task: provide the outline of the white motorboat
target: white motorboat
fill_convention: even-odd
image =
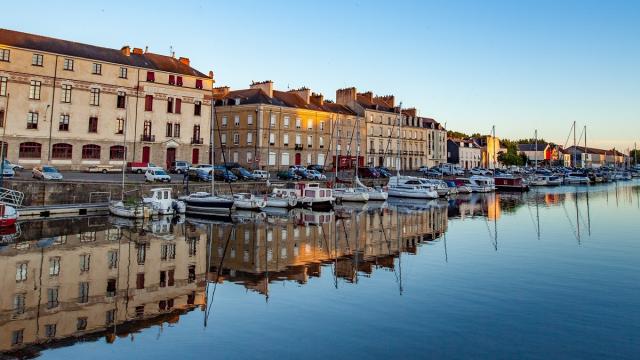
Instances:
[[[151,197],[143,197],[143,203],[151,207],[154,213],[161,215],[167,215],[183,213],[186,211],[186,204],[182,201],[173,199],[172,194],[172,188],[151,188]]]
[[[547,176],[538,175],[533,177],[528,180],[528,185],[531,186],[546,186],[548,185]]]
[[[370,201],[385,201],[388,197],[388,193],[382,188],[377,188],[369,187],[363,184],[356,175],[355,182],[356,185],[355,189],[356,191],[365,192],[368,194]]]
[[[495,190],[494,182],[492,178],[483,176],[477,176],[475,175],[468,178],[459,178],[456,180],[461,182],[463,186],[466,186],[471,189],[472,192],[476,192],[481,193],[491,192]]]
[[[299,193],[296,189],[280,188],[274,188],[271,195],[267,196],[266,201],[266,207],[285,208],[295,208],[298,204]]]
[[[409,176],[391,176],[388,185],[388,193],[390,197],[399,197],[423,199],[435,199],[439,197],[438,193],[433,185],[427,183],[422,181],[427,179],[421,179],[417,177]]]
[[[309,207],[316,209],[327,208],[332,208],[335,201],[332,193],[332,189],[322,187],[317,183],[298,183],[297,186],[300,191],[301,195],[300,202],[302,206]]]
[[[127,204],[122,201],[111,201],[108,207],[110,213],[116,216],[127,218],[137,219],[148,218],[151,214],[151,209],[147,207],[142,203],[135,203]]]
[[[230,215],[230,214],[234,207],[234,200],[229,199],[216,196],[206,192],[197,192],[184,197],[179,198],[186,203],[186,213],[191,215],[210,216]]]
[[[579,173],[570,173],[565,176],[564,181],[565,184],[589,184],[590,182],[589,178],[587,174]]]
[[[249,193],[233,193],[233,199],[236,209],[243,210],[247,210],[258,211],[266,206],[266,200]]]
[[[369,200],[369,196],[368,191],[364,191],[354,188],[349,187],[347,188],[333,188],[333,194],[335,198],[340,200],[344,202],[366,202]]]
[[[440,197],[448,196],[451,191],[447,184],[442,180],[438,179],[420,178],[420,181],[424,184],[428,185],[432,185],[437,192]]]

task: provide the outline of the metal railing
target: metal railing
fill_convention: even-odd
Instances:
[[[148,142],[155,142],[155,135],[146,134],[142,134],[140,135],[141,141]]]
[[[0,204],[4,204],[13,206],[17,207],[21,207],[24,199],[24,193],[16,190],[5,188],[0,188]]]

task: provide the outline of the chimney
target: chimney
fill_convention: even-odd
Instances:
[[[184,57],[180,57],[179,60],[181,63],[187,66],[190,66],[190,62],[189,58]]]
[[[403,109],[403,112],[406,116],[411,117],[415,117],[417,116],[417,112],[416,108],[406,108],[408,109]]]
[[[143,53],[143,50],[140,48],[134,48],[133,50],[133,54],[140,55],[144,54]]]
[[[253,82],[250,86],[251,89],[260,89],[268,95],[268,97],[272,98],[273,96],[273,83],[270,79],[266,81],[258,82]]]
[[[130,46],[126,45],[127,46],[123,46],[121,49],[122,54],[128,57],[131,53],[131,49]]]
[[[370,91],[368,91],[363,93],[357,94],[359,95],[369,102],[373,102],[373,93]]]
[[[355,87],[349,87],[351,88],[340,89],[336,91],[336,103],[341,105],[345,105],[346,106],[354,104],[356,100],[357,91]]]
[[[220,98],[224,97],[229,93],[230,89],[228,86],[224,86],[222,87],[214,87],[212,90],[213,97]]]
[[[288,90],[289,93],[293,93],[301,97],[305,103],[305,104],[309,104],[310,100],[311,92],[311,90],[305,87],[303,87],[299,89]]]
[[[318,93],[312,93],[310,98],[310,102],[317,106],[323,106],[324,104],[324,97],[322,94]]]
[[[383,96],[378,96],[374,98],[374,102],[380,105],[382,105],[393,108],[395,107],[395,97],[392,95],[387,95]]]
[[[208,74],[209,76],[209,78],[213,79],[214,77],[214,72],[210,70]]]

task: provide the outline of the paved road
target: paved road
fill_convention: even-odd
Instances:
[[[110,173],[106,174],[98,173],[92,173],[76,171],[61,171],[65,181],[76,181],[99,182],[107,182],[116,183],[121,181],[122,177],[122,173]],[[135,182],[144,183],[144,174],[137,174],[125,173],[125,182]],[[32,180],[32,176],[31,171],[26,170],[16,172],[15,179],[24,180]],[[182,183],[183,179],[183,175],[177,174],[170,174],[172,179],[172,183]]]

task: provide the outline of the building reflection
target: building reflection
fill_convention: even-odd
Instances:
[[[103,338],[110,343],[118,337],[125,337],[143,328],[156,324],[177,322],[180,314],[204,304],[206,269],[206,239],[201,231],[188,224],[177,225],[161,220],[142,229],[112,225],[107,217],[70,220],[35,221],[21,224],[21,241],[0,247],[0,267],[2,292],[0,298],[0,353],[24,357],[36,356],[43,349],[71,344],[76,341]]]

